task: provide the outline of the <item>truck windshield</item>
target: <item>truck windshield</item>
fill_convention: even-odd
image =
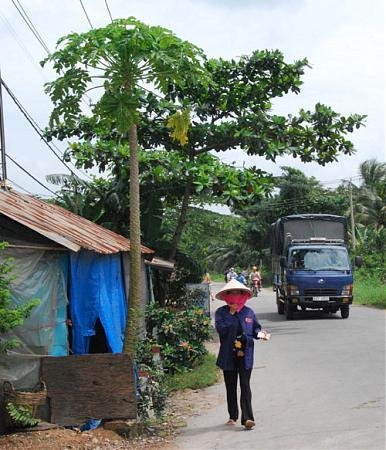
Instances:
[[[349,270],[350,268],[347,250],[344,248],[328,248],[318,247],[306,248],[293,248],[290,254],[289,267],[293,269],[318,270]]]

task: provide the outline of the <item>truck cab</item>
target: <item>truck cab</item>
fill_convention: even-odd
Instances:
[[[288,248],[288,253],[283,269],[285,273],[283,286],[287,305],[283,302],[283,309],[290,315],[299,307],[303,310],[309,309],[322,309],[326,312],[336,313],[340,308],[342,316],[348,317],[349,311],[349,306],[352,302],[353,275],[347,250],[343,242],[337,240],[311,239],[307,241],[294,241]]]

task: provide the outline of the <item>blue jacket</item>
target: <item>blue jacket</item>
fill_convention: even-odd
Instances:
[[[245,369],[253,369],[254,345],[254,339],[258,339],[257,335],[261,327],[255,316],[254,312],[251,308],[244,306],[239,312],[234,315],[230,314],[228,304],[216,310],[215,317],[215,326],[220,338],[220,348],[217,360],[217,366],[224,370],[235,370],[233,347],[237,334],[239,323],[240,322],[244,333],[246,337],[246,344],[244,360]]]

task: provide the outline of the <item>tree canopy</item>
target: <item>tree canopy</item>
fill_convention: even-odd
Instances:
[[[211,155],[233,149],[273,161],[279,156],[289,155],[300,158],[304,162],[314,161],[322,165],[336,161],[339,154],[350,154],[354,152],[353,144],[347,139],[347,135],[362,126],[365,116],[357,114],[342,116],[327,105],[317,103],[313,111],[301,109],[297,115],[280,116],[272,112],[274,100],[286,94],[299,94],[304,72],[309,65],[306,58],[289,64],[279,50],[257,50],[236,60],[208,59],[194,46],[188,52],[188,62],[199,69],[182,73],[179,65],[175,79],[155,81],[153,77],[145,78],[148,83],[135,85],[135,120],[138,125],[138,139],[143,151],[142,160],[147,169],[141,176],[141,183],[153,184],[151,204],[158,204],[157,215],[162,214],[162,202],[168,197],[178,194],[180,212],[173,237],[169,256],[173,259],[185,225],[189,203],[195,198],[215,197],[234,208],[241,209],[268,195],[273,186],[272,177],[252,166],[242,177],[237,171],[222,167],[222,179],[214,174],[220,165]],[[126,155],[122,134],[120,109],[126,98],[120,90],[111,92],[107,88],[106,95],[114,94],[108,103],[105,96],[90,114],[82,113],[79,107],[79,95],[86,92],[85,83],[90,79],[83,77],[81,88],[71,80],[84,75],[75,65],[75,76],[69,71],[67,79],[49,87],[53,100],[57,88],[62,95],[68,91],[73,95],[75,85],[77,108],[70,107],[69,120],[62,121],[61,108],[55,110],[46,135],[60,139],[75,138],[67,157],[74,157],[78,166],[87,168],[98,166],[101,172],[109,169],[118,180],[129,176],[124,168]],[[62,62],[56,69],[62,70],[73,59],[79,62],[76,46],[87,48],[85,59],[94,62],[93,45],[97,55],[106,44],[113,57],[125,55],[124,44],[106,40],[102,32],[96,30],[88,35],[87,44],[77,36],[71,39],[70,55],[59,55]],[[164,42],[159,40],[161,56],[154,57],[157,68],[165,53],[162,49]],[[156,49],[140,43],[140,55]],[[171,181],[169,193],[161,179],[165,173]],[[119,78],[116,86],[122,86],[123,77]],[[154,155],[161,160],[159,164],[154,160]],[[181,138],[181,134],[187,133],[187,139]],[[138,36],[133,34],[130,39],[136,40]],[[131,49],[132,42],[125,42]],[[124,120],[129,120],[130,116],[123,116]],[[175,132],[169,132],[172,124]]]

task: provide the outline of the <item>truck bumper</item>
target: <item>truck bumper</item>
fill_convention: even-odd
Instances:
[[[311,297],[295,296],[291,296],[287,298],[291,304],[299,306],[302,308],[306,308],[317,309],[325,308],[338,310],[341,306],[348,305],[352,304],[353,298],[352,296],[346,296],[324,297]]]

